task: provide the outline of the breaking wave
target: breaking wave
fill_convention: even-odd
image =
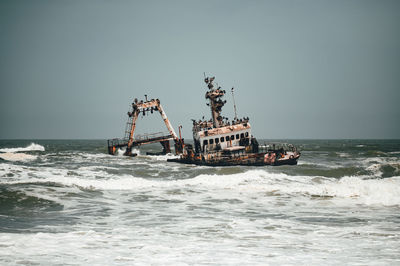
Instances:
[[[361,162],[364,166],[366,170],[373,174],[374,176],[386,178],[386,177],[399,176],[400,174],[400,160],[396,157],[371,157],[373,158],[368,158],[364,160]]]
[[[7,161],[13,161],[11,162],[22,161],[31,161],[37,159],[36,155],[27,154],[23,153],[20,152],[37,151],[45,151],[45,148],[41,145],[33,143],[31,143],[31,144],[25,147],[9,148],[4,148],[0,149],[0,158]]]
[[[32,143],[26,147],[10,148],[6,148],[0,149],[0,152],[13,153],[17,152],[32,151],[45,151],[45,148],[41,145],[33,143]]]
[[[92,171],[88,169],[76,170],[74,174],[61,169],[48,171],[43,169],[38,177],[30,175],[21,175],[22,180],[14,177],[8,184],[55,184],[87,190],[114,190],[151,191],[164,194],[169,189],[178,189],[203,192],[220,192],[239,193],[243,196],[250,196],[257,195],[261,197],[268,195],[272,196],[287,195],[295,197],[312,197],[331,198],[335,200],[349,200],[359,204],[392,206],[400,205],[400,176],[381,179],[368,179],[369,177],[346,176],[339,179],[317,176],[294,176],[281,173],[272,173],[265,170],[250,170],[245,172],[232,174],[201,174],[191,178],[167,180],[161,179],[136,177],[129,174],[121,175],[113,175],[103,171]]]

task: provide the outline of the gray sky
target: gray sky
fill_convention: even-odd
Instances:
[[[0,2],[0,138],[110,138],[123,136],[129,105],[135,97],[142,98],[145,93],[151,98],[159,98],[175,129],[182,123],[186,139],[191,139],[191,118],[210,117],[210,112],[205,104],[205,86],[202,72],[216,77],[216,82],[227,91],[234,87],[239,116],[249,116],[254,135],[259,138],[400,138],[400,1],[220,1],[6,1]],[[160,117],[154,115],[148,119],[139,119],[137,126],[140,132],[165,130]],[[232,97],[228,93],[225,98],[228,102],[223,111],[223,115],[233,117]]]

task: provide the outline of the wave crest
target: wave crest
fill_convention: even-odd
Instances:
[[[45,151],[45,148],[41,145],[34,143],[32,143],[26,147],[8,148],[6,148],[0,149],[0,152],[13,153],[17,152],[32,151]]]
[[[168,180],[162,179],[150,179],[128,175],[117,175],[98,170],[82,169],[78,170],[72,175],[61,169],[49,171],[41,170],[40,177],[33,178],[24,176],[23,180],[13,177],[13,181],[6,183],[10,184],[31,183],[54,183],[69,187],[76,187],[80,189],[99,190],[113,190],[152,191],[158,194],[173,189],[193,190],[203,193],[205,197],[209,192],[228,193],[239,193],[244,196],[248,195],[264,197],[268,195],[278,196],[282,195],[298,197],[312,198],[316,197],[329,198],[337,202],[361,204],[370,205],[400,206],[400,176],[376,179],[368,179],[368,177],[345,176],[339,179],[319,176],[295,176],[282,173],[272,173],[263,169],[246,171],[242,173],[228,174],[201,174],[192,178]]]

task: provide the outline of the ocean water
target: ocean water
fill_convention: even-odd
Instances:
[[[261,167],[205,167],[169,163],[165,160],[175,155],[145,156],[146,151],[161,150],[160,144],[140,147],[138,157],[109,156],[106,151],[106,140],[1,140],[0,145],[0,265],[239,265],[400,265],[400,140],[289,140],[301,149],[302,155],[297,166]]]

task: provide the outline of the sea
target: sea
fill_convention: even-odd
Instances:
[[[137,157],[124,157],[121,150],[116,156],[108,155],[106,140],[0,140],[0,265],[400,265],[400,140],[281,140],[294,144],[302,152],[297,166],[229,167],[210,167],[178,164],[166,161],[176,155],[148,156],[146,152],[161,151],[161,144],[153,144],[135,149]],[[272,141],[258,140],[262,144]]]

